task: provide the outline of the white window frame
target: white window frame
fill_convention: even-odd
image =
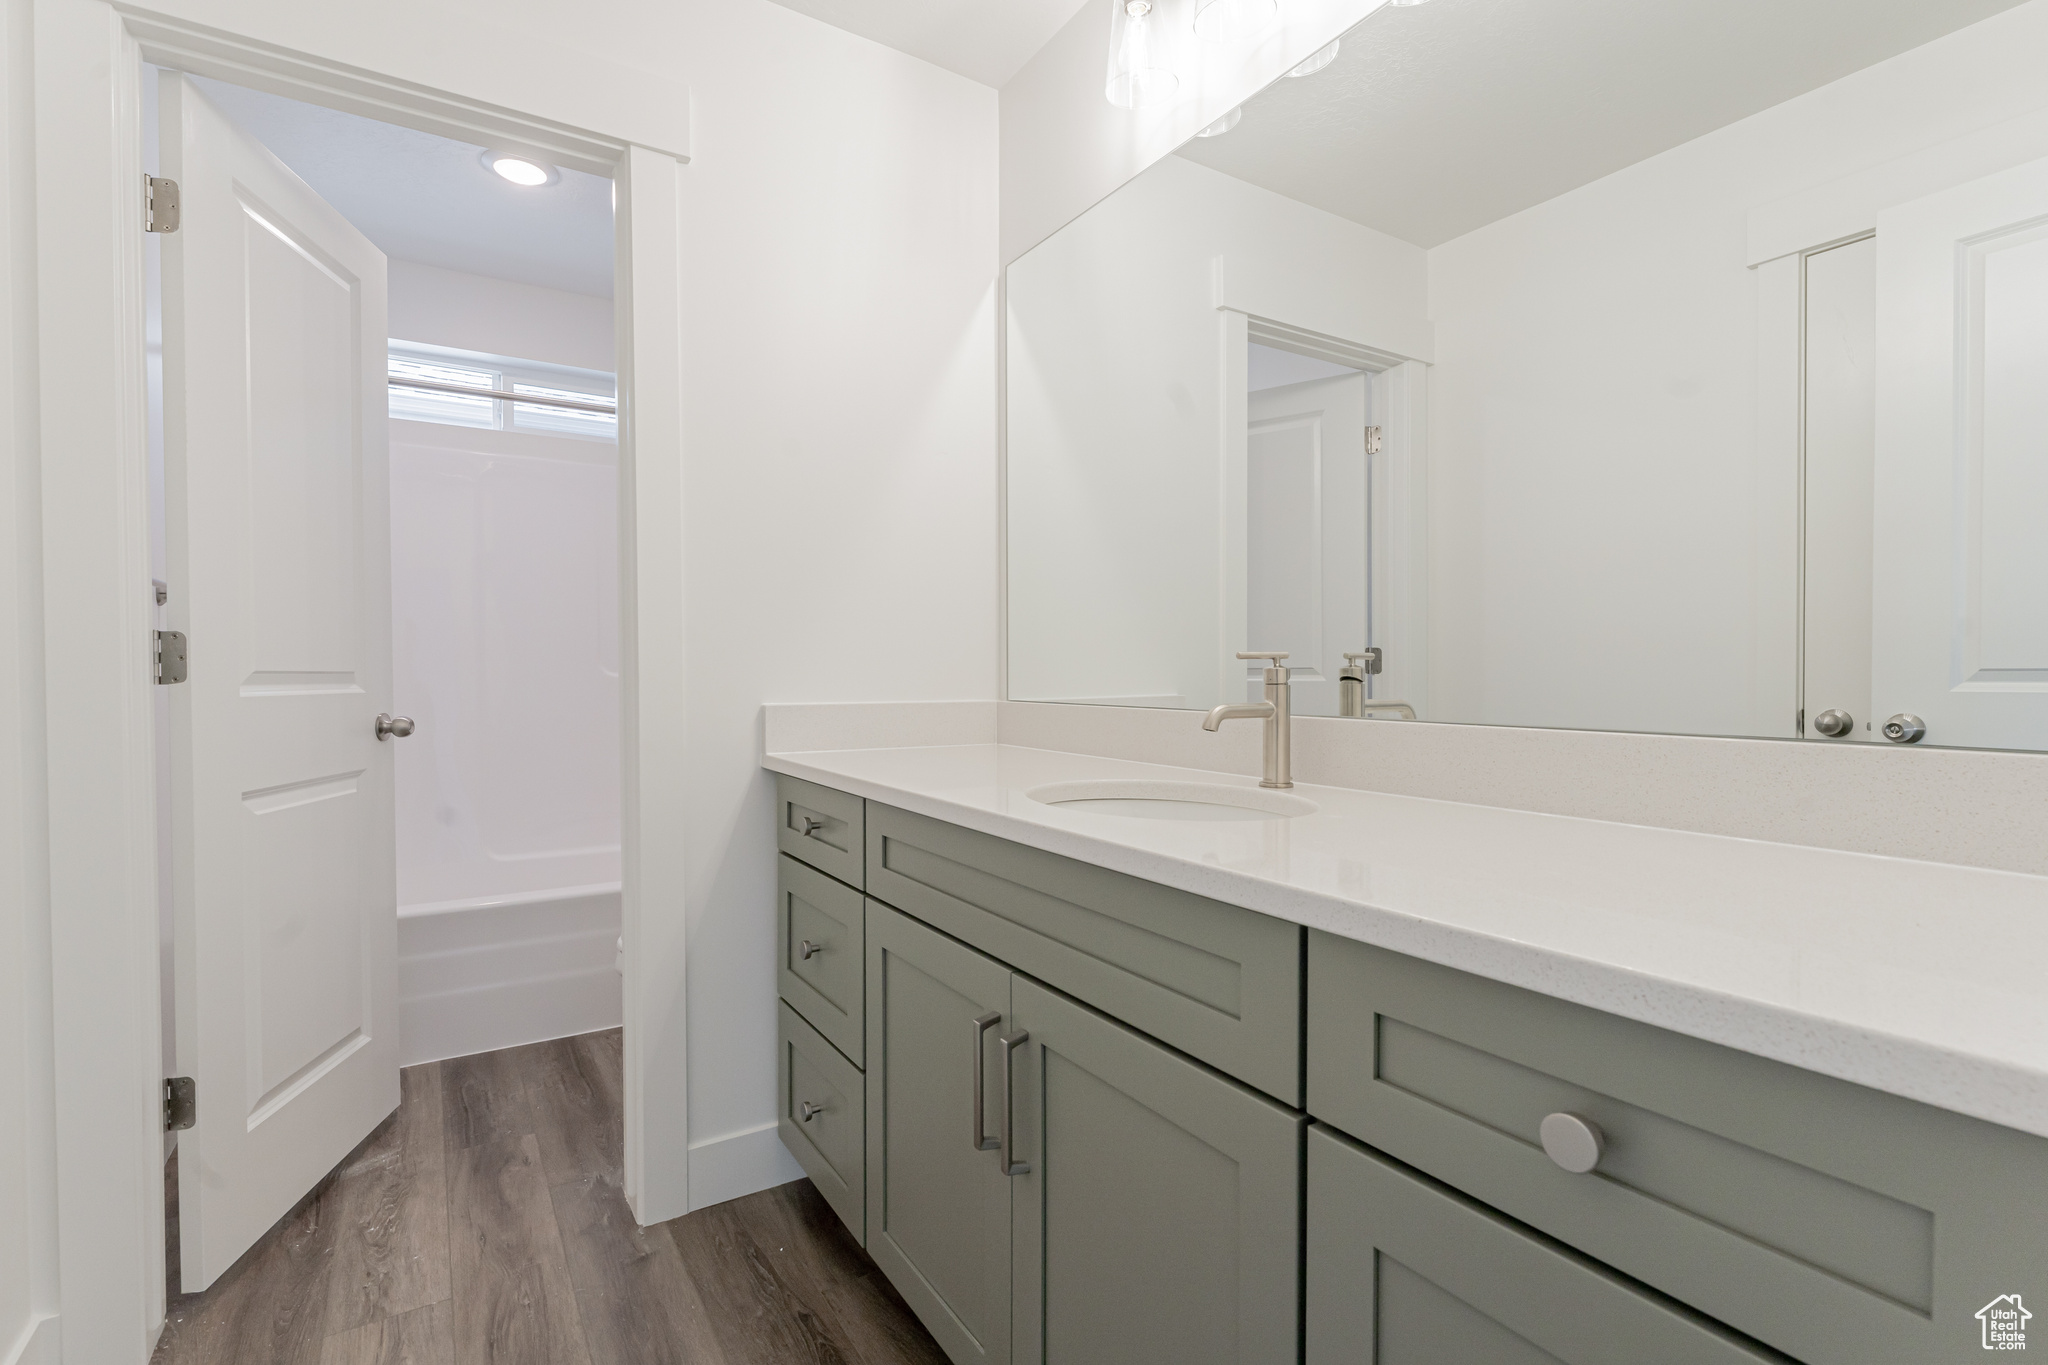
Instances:
[[[669,831],[686,824],[683,731],[673,703],[673,679],[683,676],[681,156],[635,142],[634,131],[686,148],[688,96],[673,82],[570,53],[583,66],[576,91],[614,85],[601,99],[534,90],[533,97],[589,116],[572,123],[521,111],[526,87],[505,84],[497,101],[418,83],[423,68],[492,92],[492,61],[417,61],[395,33],[351,36],[268,9],[232,21],[276,29],[267,35],[220,27],[228,12],[208,10],[209,26],[100,0],[54,0],[36,5],[33,33],[35,166],[34,365],[25,369],[37,449],[23,454],[41,542],[0,576],[42,618],[20,666],[40,684],[40,804],[50,927],[51,1140],[57,1152],[52,1275],[35,1290],[64,1361],[142,1365],[164,1320],[163,1168],[150,574],[148,553],[140,68],[146,61],[473,142],[510,143],[616,182],[616,332],[620,391],[621,596],[627,1195],[643,1224],[687,1211],[687,1054],[682,1003],[685,882],[679,840],[640,838],[642,826]],[[340,43],[362,59],[346,63],[277,41],[280,32],[323,48]],[[665,1140],[646,1140],[650,1111]]]
[[[413,342],[393,338],[386,349],[391,361],[436,362],[482,375],[479,388],[508,393],[529,387],[606,403],[616,402],[617,375],[607,372]],[[564,436],[579,440],[616,441],[616,420],[608,426],[579,429],[522,424],[517,409],[526,406],[510,400],[490,398],[490,426],[453,421],[443,424],[461,427]],[[440,422],[436,417],[390,412],[394,420]],[[394,390],[405,386],[393,383]]]

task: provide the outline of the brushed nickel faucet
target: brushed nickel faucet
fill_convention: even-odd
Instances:
[[[1266,701],[1254,703],[1226,703],[1209,710],[1202,727],[1209,732],[1217,731],[1227,719],[1261,719],[1265,721],[1261,787],[1284,789],[1294,785],[1291,779],[1291,696],[1288,670],[1283,661],[1290,657],[1287,652],[1240,652],[1235,656],[1241,660],[1268,660],[1263,676]]]

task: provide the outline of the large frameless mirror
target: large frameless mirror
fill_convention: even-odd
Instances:
[[[1012,264],[1007,279],[1007,695],[1022,700],[1199,709],[1258,695],[1260,673],[1239,651],[1287,650],[1299,715],[2048,750],[2048,82],[2048,0],[1434,0],[1379,9],[1293,78],[1284,78]]]

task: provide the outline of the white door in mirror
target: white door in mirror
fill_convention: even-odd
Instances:
[[[2048,544],[2048,463],[2039,454],[2048,441],[2048,324],[2048,159],[2003,171],[1879,214],[1877,237],[1877,433],[1874,489],[1872,714],[1892,742],[2048,750]]]
[[[1605,1138],[1599,1126],[1590,1120],[1575,1114],[1560,1112],[1546,1116],[1540,1126],[1540,1138],[1544,1151],[1557,1166],[1570,1173],[1582,1174],[1592,1172],[1598,1164],[1604,1150]]]

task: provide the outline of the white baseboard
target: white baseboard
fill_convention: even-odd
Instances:
[[[53,1314],[43,1316],[30,1323],[19,1338],[4,1356],[0,1356],[0,1365],[59,1365],[59,1317]]]
[[[618,892],[570,895],[555,900],[449,910],[399,918],[400,1063],[411,1065],[616,1027],[623,1022],[621,984],[614,960],[620,924]]]
[[[692,1211],[800,1179],[804,1173],[782,1143],[775,1122],[761,1127],[690,1144],[688,1158],[690,1207]]]

